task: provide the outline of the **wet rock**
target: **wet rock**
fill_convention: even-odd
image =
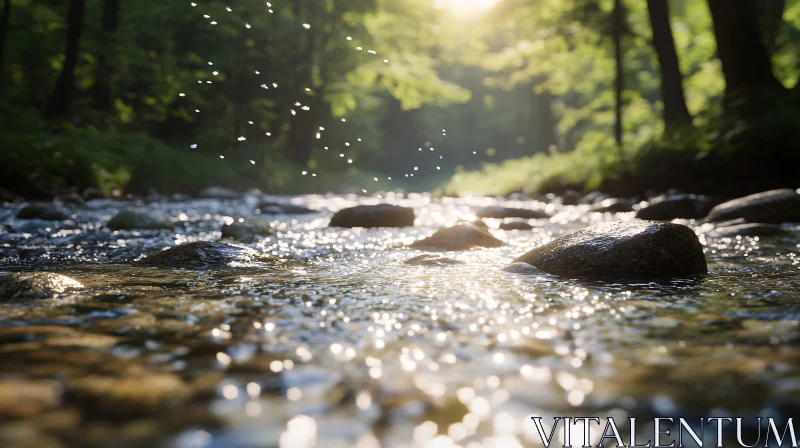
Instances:
[[[595,226],[558,238],[519,257],[513,261],[528,263],[548,273],[574,278],[606,278],[631,279],[685,277],[707,274],[707,266],[702,246],[694,232],[688,227],[677,224],[636,220],[632,221],[608,223]]]
[[[412,208],[398,206],[390,204],[380,204],[376,205],[362,205],[343,209],[337,212],[332,218],[329,224],[330,227],[344,227],[348,228],[361,227],[367,228],[386,227],[405,227],[414,225],[415,215]]]
[[[275,261],[275,258],[261,253],[250,248],[215,242],[193,242],[176,246],[147,257],[141,260],[143,264],[156,267],[179,269],[199,269],[218,268],[237,265],[249,265],[259,262]]]
[[[107,197],[102,191],[96,188],[90,187],[83,190],[82,195],[85,200],[103,199]]]
[[[509,273],[524,274],[546,274],[545,272],[527,263],[517,262],[504,267],[502,270]]]
[[[499,247],[505,245],[502,241],[494,237],[487,231],[472,225],[462,224],[449,227],[441,228],[429,237],[414,242],[409,247],[416,249],[427,250],[440,250],[451,251],[466,250],[476,247]]]
[[[47,298],[73,290],[83,289],[85,287],[81,283],[69,277],[60,274],[50,273],[18,273],[8,275],[0,276],[0,299],[37,298]]]
[[[715,222],[739,218],[755,223],[769,223],[800,222],[800,193],[791,189],[780,189],[755,194],[732,200],[718,205],[711,210],[706,218],[706,222]]]
[[[504,230],[530,230],[534,229],[534,226],[530,225],[527,221],[510,221],[508,222],[504,222],[499,225],[499,229]]]
[[[607,194],[598,191],[594,191],[589,193],[580,199],[579,204],[585,204],[589,205],[596,204],[604,200],[612,198]]]
[[[224,200],[236,200],[241,198],[242,194],[234,190],[222,187],[210,187],[202,190],[198,192],[198,196],[202,198]]]
[[[85,201],[83,197],[79,194],[75,192],[71,192],[59,196],[57,199],[65,204],[69,204],[77,206],[81,206],[85,205]]]
[[[660,221],[670,221],[674,219],[700,219],[705,217],[720,201],[714,198],[708,196],[689,194],[678,194],[680,195],[660,196],[652,199],[647,206],[640,208],[637,212],[636,217],[640,219]]]
[[[165,217],[154,211],[146,210],[124,210],[115,215],[107,224],[108,228],[114,230],[148,230],[171,229],[175,226]]]
[[[463,261],[431,254],[425,254],[413,257],[404,261],[404,264],[415,266],[443,266],[463,264],[465,263]]]
[[[633,211],[633,208],[631,203],[623,201],[619,199],[605,199],[594,205],[592,209],[593,211],[601,213],[625,213]]]
[[[490,227],[484,221],[480,219],[477,219],[473,221],[460,220],[455,223],[458,224],[462,224],[471,225],[480,228],[484,229],[488,229]]]
[[[309,214],[319,212],[316,210],[301,206],[288,203],[269,202],[262,202],[258,207],[262,214]]]
[[[269,222],[257,219],[247,219],[240,222],[238,221],[228,224],[223,225],[222,230],[222,238],[229,238],[241,241],[250,241],[261,237],[273,235],[272,233]]]
[[[492,206],[490,207],[484,207],[475,211],[475,215],[481,218],[491,218],[500,219],[511,218],[534,219],[543,219],[552,217],[548,213],[542,210],[518,208]]]
[[[17,217],[19,219],[35,219],[53,221],[62,221],[68,219],[69,215],[60,208],[53,204],[45,203],[38,204],[32,204],[25,207],[18,212]]]
[[[756,236],[761,237],[783,237],[792,235],[789,232],[776,225],[771,224],[749,223],[729,225],[716,228],[709,232],[708,235],[714,237]]]
[[[580,192],[573,190],[566,190],[561,196],[561,203],[564,205],[578,205],[583,196]]]
[[[192,394],[190,387],[174,374],[157,374],[121,377],[90,376],[73,380],[67,384],[66,392],[69,398],[89,409],[111,418],[132,418],[162,413],[188,400]]]

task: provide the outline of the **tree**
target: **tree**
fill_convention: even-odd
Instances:
[[[8,31],[10,12],[11,0],[5,0],[3,6],[2,10],[0,12],[0,86],[3,86],[2,80],[2,76],[4,64],[4,58],[6,39]]]
[[[46,118],[58,118],[66,116],[69,110],[74,81],[74,74],[78,59],[79,47],[84,24],[85,0],[70,0],[67,15],[67,41],[62,69],[47,103],[44,114]]]
[[[647,3],[649,16],[653,34],[652,42],[656,52],[660,68],[661,80],[660,89],[662,101],[664,106],[663,115],[666,129],[670,130],[677,126],[691,124],[692,119],[686,104],[682,75],[680,69],[674,40],[670,24],[668,0],[648,0]]]
[[[624,78],[624,71],[622,41],[622,35],[624,27],[624,22],[622,0],[614,0],[613,19],[613,33],[615,64],[615,110],[614,133],[617,146],[622,150],[623,140],[623,130],[622,119]]]
[[[756,0],[739,0],[732,2],[728,0],[707,0],[712,17],[718,52],[726,85],[725,97],[728,103],[741,96],[745,99],[756,90],[782,90],[783,86],[774,75],[771,59],[763,42],[758,24],[758,11]]]
[[[106,111],[111,109],[112,101],[113,97],[112,92],[112,80],[114,68],[113,64],[109,59],[113,58],[116,46],[116,32],[118,28],[120,9],[120,0],[104,0],[103,5],[103,15],[102,24],[103,40],[100,44],[100,49],[97,55],[97,64],[95,72],[95,83],[93,91],[93,95],[94,105],[97,110]]]

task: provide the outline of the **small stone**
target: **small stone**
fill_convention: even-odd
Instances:
[[[633,211],[632,204],[621,200],[611,198],[613,199],[605,199],[596,204],[592,209],[594,212],[603,213],[625,213]]]
[[[792,189],[778,189],[755,194],[732,200],[718,205],[711,210],[706,219],[707,223],[742,218],[751,223],[766,223],[775,224],[787,222],[800,222],[800,193]]]
[[[69,277],[60,274],[50,273],[17,273],[8,275],[0,276],[0,299],[39,298],[49,298],[59,294],[74,290],[84,289],[84,287],[81,283]]]
[[[523,231],[530,230],[534,229],[534,226],[525,221],[510,221],[508,222],[504,222],[499,225],[499,229],[504,230],[519,230]]]
[[[147,257],[141,260],[143,264],[156,267],[178,269],[201,269],[220,268],[230,266],[246,266],[261,262],[277,261],[275,257],[265,255],[250,248],[215,242],[193,242],[176,246]]]
[[[241,193],[234,190],[222,187],[211,187],[201,190],[197,195],[202,198],[224,200],[235,200],[239,199],[243,196]]]
[[[72,193],[67,193],[59,196],[57,199],[66,204],[71,204],[77,206],[84,206],[85,202],[84,198],[79,194],[75,192],[70,192]]]
[[[45,203],[38,204],[32,204],[25,207],[18,212],[17,217],[19,219],[35,219],[51,221],[61,221],[69,219],[69,215],[60,208],[53,204]]]
[[[413,226],[415,218],[414,210],[411,208],[387,204],[380,204],[376,205],[362,205],[343,209],[337,212],[332,218],[329,224],[330,227],[339,227],[352,228],[361,227],[365,228],[388,227],[406,227]]]
[[[561,196],[561,201],[562,205],[578,205],[583,196],[580,192],[573,190],[566,190]]]
[[[528,263],[548,273],[571,278],[597,278],[632,279],[687,277],[707,274],[707,265],[702,246],[694,232],[688,227],[676,224],[637,220],[600,224],[556,239],[517,258],[513,261]]]
[[[641,208],[637,212],[636,217],[640,219],[659,221],[671,221],[675,219],[700,219],[706,216],[710,210],[721,201],[708,196],[689,194],[680,194],[668,196],[659,196],[650,200],[649,204]]]
[[[146,210],[124,210],[115,215],[107,224],[108,228],[114,230],[151,230],[172,229],[174,226],[166,217],[154,211]]]
[[[253,219],[247,219],[243,221],[236,221],[230,224],[223,225],[222,230],[222,238],[229,238],[241,241],[251,241],[260,237],[268,236],[272,235],[272,231],[269,222],[263,220]]]
[[[742,224],[730,225],[715,228],[708,233],[709,236],[716,237],[756,236],[761,237],[781,237],[792,236],[789,232],[776,225],[771,224],[749,223]]]
[[[262,214],[309,214],[318,212],[319,211],[302,206],[289,203],[267,202],[262,202],[258,207]]]
[[[493,218],[500,219],[511,218],[534,219],[548,219],[552,216],[543,210],[506,207],[490,206],[481,208],[475,211],[475,215],[481,218]]]
[[[462,261],[431,254],[425,254],[413,257],[404,261],[404,264],[415,266],[445,266],[463,264],[465,263]]]
[[[502,241],[494,237],[487,231],[472,225],[462,224],[449,227],[441,228],[429,237],[414,242],[409,247],[414,249],[429,250],[440,250],[451,251],[466,250],[476,247],[500,247],[506,245]]]

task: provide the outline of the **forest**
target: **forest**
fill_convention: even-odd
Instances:
[[[782,186],[797,179],[800,54],[800,2],[791,0],[578,0],[216,0],[169,2],[150,0],[3,0],[0,21],[0,184],[7,194],[47,198],[65,191],[92,189],[108,193],[194,192],[209,185],[277,192],[372,192],[400,188],[456,195],[471,192],[494,194],[599,190],[625,196],[672,189],[731,196]]]

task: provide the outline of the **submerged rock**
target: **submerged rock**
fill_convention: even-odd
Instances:
[[[91,376],[74,379],[67,383],[66,391],[72,400],[106,416],[120,418],[130,418],[146,416],[165,412],[170,408],[181,404],[192,396],[192,389],[178,377],[169,373],[158,373],[147,375],[143,374],[121,377],[99,376]]]
[[[504,230],[531,230],[535,227],[525,221],[510,221],[508,222],[504,222],[499,225],[499,229]]]
[[[219,268],[234,265],[246,265],[258,262],[276,261],[276,258],[260,253],[250,248],[215,242],[194,242],[176,246],[147,257],[141,260],[143,264],[156,267],[180,269],[196,269]]]
[[[689,194],[677,194],[679,195],[661,196],[652,199],[647,206],[642,208],[637,211],[636,217],[640,219],[660,221],[670,221],[674,219],[700,219],[706,216],[720,201],[714,198],[708,196]]]
[[[774,236],[779,237],[792,235],[789,232],[776,225],[771,224],[751,223],[743,223],[741,224],[729,225],[718,227],[710,231],[707,235],[714,237],[725,237],[748,236],[769,237]]]
[[[515,262],[503,268],[502,271],[510,273],[523,274],[546,274],[545,272],[527,263],[520,262]]]
[[[505,243],[491,235],[488,231],[469,224],[461,224],[450,227],[441,228],[432,235],[428,237],[414,242],[409,247],[416,249],[429,250],[440,250],[451,251],[466,250],[476,247],[497,247],[504,246]]]
[[[223,225],[222,230],[222,237],[243,241],[253,240],[259,237],[268,236],[272,235],[272,231],[269,222],[257,219],[247,219],[241,222],[237,221],[230,224]]]
[[[605,199],[594,205],[592,209],[593,211],[601,213],[625,213],[633,211],[632,205],[628,202],[623,201],[619,199]]]
[[[212,199],[227,200],[234,200],[242,198],[242,193],[238,192],[234,190],[222,187],[210,187],[202,190],[197,195],[202,198]]]
[[[549,218],[552,216],[543,210],[506,207],[491,206],[481,208],[475,211],[475,215],[480,218],[491,218],[500,219],[511,218],[534,219],[542,219]]]
[[[405,264],[416,266],[443,266],[463,264],[465,263],[463,261],[432,254],[425,254],[413,257],[404,261]]]
[[[711,210],[706,218],[706,222],[715,222],[741,218],[754,223],[769,223],[800,222],[800,193],[791,189],[778,189],[755,194],[732,200],[718,205]]]
[[[311,209],[307,207],[302,206],[289,203],[263,202],[258,207],[262,214],[309,214],[318,212],[318,210]]]
[[[53,204],[45,203],[41,203],[37,204],[32,204],[25,207],[18,212],[17,217],[19,219],[35,219],[53,221],[62,221],[68,219],[69,215],[65,211]]]
[[[340,210],[332,217],[329,226],[350,228],[359,227],[369,228],[384,227],[404,227],[413,226],[415,218],[414,210],[411,208],[387,204],[379,204],[377,205],[361,205]]]
[[[677,224],[635,220],[633,221],[608,223],[595,226],[558,238],[519,257],[513,261],[528,263],[548,273],[574,278],[606,278],[629,279],[664,278],[693,276],[707,274],[707,266],[702,246],[694,232],[688,227]]]
[[[79,290],[85,288],[81,283],[69,277],[60,274],[50,273],[17,273],[8,275],[0,276],[0,299],[35,298],[48,298],[66,292],[73,290]]]
[[[154,211],[146,210],[125,210],[118,213],[106,224],[108,228],[114,230],[149,230],[172,229],[174,226],[166,217]]]

